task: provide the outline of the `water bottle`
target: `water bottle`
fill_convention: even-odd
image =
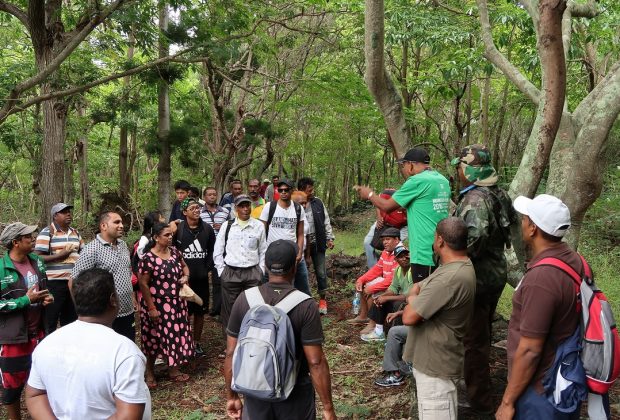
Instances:
[[[360,306],[361,296],[360,292],[356,291],[352,302],[352,310],[354,315],[358,315],[360,310]]]

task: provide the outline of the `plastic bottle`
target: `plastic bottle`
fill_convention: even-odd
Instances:
[[[360,310],[360,306],[361,298],[360,292],[356,291],[352,302],[352,310],[354,315],[358,315]]]

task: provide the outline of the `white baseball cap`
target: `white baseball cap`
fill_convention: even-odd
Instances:
[[[529,217],[535,225],[547,234],[557,237],[563,237],[571,225],[570,211],[566,205],[558,198],[547,194],[541,194],[532,199],[522,196],[517,197],[512,206],[520,213]]]

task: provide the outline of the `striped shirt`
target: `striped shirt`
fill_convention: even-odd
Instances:
[[[98,234],[95,239],[86,245],[80,255],[72,271],[72,277],[76,277],[83,271],[93,268],[100,268],[110,272],[113,276],[116,290],[119,300],[120,305],[118,317],[126,316],[132,314],[134,310],[132,296],[133,293],[131,281],[131,266],[129,250],[125,242],[119,239],[116,245],[111,244],[107,242]]]
[[[217,224],[221,226],[224,222],[228,220],[229,216],[229,210],[218,205],[214,213],[207,209],[206,204],[202,209],[200,215],[201,219],[212,227],[216,235],[220,229],[215,229],[214,225]]]
[[[45,263],[47,275],[49,280],[69,280],[73,268],[79,256],[79,252],[84,248],[84,242],[81,236],[77,230],[71,227],[68,228],[68,232],[64,232],[57,224],[53,224],[44,228],[38,235],[36,239],[35,251],[43,255],[53,255],[64,251],[66,246],[70,244],[74,244],[78,246],[78,251],[73,252],[63,260],[58,260]]]

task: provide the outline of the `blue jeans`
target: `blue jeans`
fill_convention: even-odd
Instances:
[[[308,271],[306,263],[303,258],[297,265],[294,282],[294,287],[299,290],[309,295],[311,295],[308,278]]]
[[[580,410],[578,409],[572,413],[563,413],[555,409],[547,399],[544,394],[539,395],[531,384],[521,396],[520,396],[515,405],[515,411],[514,420],[575,420],[579,419]]]
[[[317,250],[316,246],[311,246],[311,251],[310,251],[312,262],[316,276],[317,280],[317,287],[319,295],[324,295],[328,287],[325,262],[326,258],[325,251],[321,252]]]

